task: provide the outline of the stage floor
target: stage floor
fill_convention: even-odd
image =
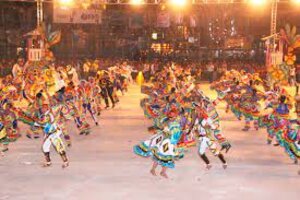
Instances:
[[[10,145],[10,150],[5,157],[0,158],[0,200],[114,200],[152,200],[219,199],[233,200],[258,199],[268,200],[281,199],[299,199],[300,176],[296,173],[300,169],[300,165],[294,165],[281,147],[267,146],[266,141],[266,130],[256,131],[252,129],[248,132],[241,131],[244,123],[235,119],[233,115],[224,113],[224,105],[220,105],[221,124],[224,135],[232,142],[232,148],[226,156],[229,164],[228,169],[224,170],[219,161],[209,152],[208,157],[212,160],[213,168],[208,172],[197,154],[196,147],[192,148],[186,153],[185,158],[176,163],[176,169],[168,171],[169,180],[159,177],[153,177],[149,172],[152,163],[150,159],[144,159],[137,156],[132,152],[132,147],[140,141],[150,136],[145,129],[150,125],[150,121],[145,119],[139,105],[139,101],[142,96],[139,92],[138,86],[131,86],[128,94],[121,98],[121,103],[115,109],[104,111],[99,121],[100,125],[93,128],[92,134],[88,136],[79,136],[73,122],[69,123],[69,129],[73,138],[73,145],[67,152],[70,159],[70,167],[66,169],[61,169],[61,161],[54,151],[52,155],[53,165],[49,168],[41,168],[43,157],[41,150],[41,140],[30,140],[25,137]],[[204,91],[208,92],[207,84]]]

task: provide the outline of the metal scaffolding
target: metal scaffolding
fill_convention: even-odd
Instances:
[[[277,0],[273,0],[271,4],[271,20],[270,35],[273,35],[277,33],[276,29],[277,27],[277,14],[278,2]]]
[[[275,53],[276,51],[276,46],[277,30],[277,17],[278,5],[278,1],[276,0],[272,0],[271,7],[271,16],[270,31],[270,35],[273,36],[272,39],[271,52]]]
[[[188,0],[187,3],[192,5],[196,5],[215,4],[245,4],[249,2],[251,0]],[[88,2],[91,4],[95,4],[95,5],[99,4],[114,5],[127,5],[131,4],[131,0],[74,0],[74,1],[79,3]],[[145,0],[141,3],[144,5],[158,5],[167,4],[169,0]],[[8,2],[29,2],[33,3],[39,1],[43,2],[44,3],[53,3],[57,0],[3,0],[1,1]],[[287,0],[275,0],[277,5],[277,3],[288,3],[291,1]],[[273,0],[270,0],[269,3],[273,4]]]
[[[36,0],[37,6],[37,27],[41,26],[41,25],[43,21],[43,0]]]

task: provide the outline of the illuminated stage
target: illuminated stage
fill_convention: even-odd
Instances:
[[[245,199],[298,199],[300,180],[297,174],[299,166],[293,164],[285,154],[282,148],[266,145],[266,138],[267,134],[265,130],[242,132],[242,122],[236,120],[232,114],[224,114],[224,105],[219,106],[221,117],[221,123],[224,134],[232,143],[232,148],[226,156],[228,160],[228,169],[224,170],[218,160],[208,153],[208,157],[212,159],[213,168],[208,172],[197,154],[195,148],[189,149],[184,158],[178,162],[175,169],[169,171],[170,180],[159,177],[153,177],[149,172],[152,160],[139,158],[133,152],[131,147],[150,135],[145,131],[151,123],[144,118],[143,113],[139,106],[139,100],[142,96],[137,86],[131,86],[128,94],[121,98],[121,103],[113,110],[104,111],[99,121],[99,127],[94,127],[92,134],[86,137],[78,135],[73,122],[70,123],[69,129],[74,140],[73,145],[68,151],[70,159],[70,167],[66,169],[61,169],[61,159],[53,153],[53,166],[45,169],[40,166],[43,156],[40,150],[42,140],[30,140],[24,137],[10,146],[10,152],[0,160],[0,173],[1,181],[0,200],[39,200],[43,199],[50,200],[58,200],[62,199],[73,200],[92,199],[111,200],[145,200],[164,199],[168,200],[199,199],[228,199],[232,200]]]

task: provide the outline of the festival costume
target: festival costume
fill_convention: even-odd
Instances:
[[[84,109],[83,112],[85,115],[87,111],[89,112],[96,125],[98,125],[97,119],[95,115],[94,116],[94,111],[92,109],[91,99],[92,97],[92,86],[88,83],[82,81],[83,85],[82,83],[79,87],[78,94],[80,97],[83,109]]]
[[[65,95],[64,93],[65,102],[64,106],[66,106],[68,111],[65,115],[67,116],[63,117],[69,120],[71,117],[72,116],[78,129],[80,133],[80,135],[84,135],[82,134],[88,135],[90,132],[90,126],[86,119],[83,115],[81,115],[77,106],[76,105],[75,100],[76,102],[76,97],[75,93],[70,93],[70,92],[67,88]]]
[[[97,116],[100,116],[102,108],[101,110],[101,89],[98,85],[94,84],[93,83],[92,94],[92,103],[93,111],[94,109],[97,113]]]
[[[150,157],[152,155],[152,151],[153,147],[160,145],[164,138],[165,138],[165,134],[161,130],[157,129],[155,134],[148,139],[133,147],[134,153],[140,156],[145,157]]]
[[[285,91],[278,88],[274,88],[274,90],[266,92],[263,96],[260,92],[259,96],[253,95],[253,88],[248,85],[242,89],[247,92],[242,93],[239,108],[241,112],[242,112],[246,119],[246,125],[244,130],[249,130],[249,121],[253,120],[257,120],[260,127],[266,128],[268,134],[267,141],[268,145],[272,143],[273,138],[276,138],[279,146],[283,147],[288,156],[296,163],[299,158],[299,131],[298,120],[291,120],[289,115],[291,106],[288,102],[288,98]],[[264,98],[266,104],[265,109],[266,110],[270,108],[274,111],[271,113],[261,115],[258,102],[258,101]],[[236,91],[232,94],[239,94],[239,91]],[[296,107],[296,113],[297,111],[297,104]],[[280,93],[281,95],[279,99]]]
[[[75,122],[78,129],[79,129],[80,135],[84,134],[87,135],[90,133],[90,126],[87,122],[84,116],[81,116],[79,111],[75,103],[76,99],[76,93],[73,87],[70,86],[60,92],[57,98],[58,102],[54,104],[57,105],[55,109],[59,111],[60,120],[58,122],[61,126],[64,137],[69,147],[71,144],[71,138],[65,127],[65,123],[73,118]]]
[[[186,109],[183,116],[181,118],[180,124],[182,128],[182,136],[179,142],[178,146],[181,147],[190,147],[196,145],[195,132],[194,127],[192,123],[193,123],[192,115],[192,111],[190,109]]]
[[[177,148],[177,145],[181,137],[182,133],[180,125],[178,119],[174,119],[168,123],[167,128],[163,131],[167,132],[168,136],[163,139],[162,142],[152,148],[152,159],[160,165],[164,167],[170,168],[174,168],[175,166],[175,159],[184,157],[183,156],[183,154],[181,150]]]
[[[297,164],[299,159],[300,159],[300,136],[299,132],[300,128],[298,124],[291,124],[288,129],[288,130],[284,132],[282,136],[283,138],[283,146],[285,150],[291,159]]]
[[[64,163],[63,162],[63,167],[67,167],[69,163],[63,142],[60,136],[62,135],[61,129],[56,122],[56,120],[52,114],[48,110],[42,117],[41,121],[37,122],[32,122],[34,126],[38,127],[42,129],[44,133],[44,139],[42,147],[42,150],[45,156],[45,160],[46,160],[45,166],[50,166],[51,164],[50,153],[50,149],[51,145],[53,146],[56,151],[61,157]]]
[[[72,119],[72,115],[71,110],[68,106],[67,104],[59,104],[55,106],[52,106],[51,110],[55,116],[58,116],[57,123],[57,124],[60,128],[62,134],[66,142],[68,147],[70,147],[72,143],[71,141],[71,137],[68,131],[67,130],[65,125],[67,121]]]
[[[0,110],[1,120],[3,124],[5,127],[8,139],[12,142],[12,141],[16,141],[21,135],[19,134],[18,127],[17,116],[13,110],[12,108],[12,104],[7,102],[2,106],[2,107]]]
[[[175,168],[175,160],[183,157],[182,147],[191,147],[195,142],[195,131],[198,132],[199,120],[195,123],[194,112],[195,109],[191,101],[206,98],[203,93],[193,83],[193,79],[185,83],[176,81],[176,77],[175,73],[170,73],[173,74],[167,77],[173,81],[168,82],[165,80],[167,84],[157,84],[155,81],[153,85],[142,86],[142,93],[149,95],[141,101],[141,106],[144,111],[145,116],[153,121],[153,126],[163,132],[165,134],[159,135],[155,135],[149,140],[145,141],[134,147],[134,153],[147,157],[152,156],[154,163],[151,173],[155,175],[156,163],[160,165],[164,168]],[[218,98],[213,102],[206,103],[205,108],[215,129],[210,129],[212,133],[217,139],[207,141],[208,137],[204,137],[200,140],[199,151],[203,159],[208,160],[205,154],[206,149],[209,148],[219,157],[225,166],[228,166],[223,156],[217,149],[215,140],[221,143],[222,150],[226,149],[227,152],[231,146],[225,138],[224,139],[220,133],[219,126],[219,117],[216,111],[215,106],[218,101],[226,96],[226,89],[220,91]],[[168,116],[176,109],[178,113],[175,118],[172,118],[168,125],[165,129],[165,118],[169,119]],[[162,170],[161,175],[166,177],[166,175]],[[154,143],[154,148],[150,145]],[[212,146],[207,144],[211,142]],[[148,151],[152,150],[152,154]]]
[[[199,111],[199,105],[196,104],[197,110],[196,120],[195,124],[197,125],[198,129],[199,139],[198,148],[198,152],[203,161],[205,162],[208,168],[210,168],[210,162],[205,153],[206,153],[207,148],[208,149],[216,156],[222,161],[224,169],[227,165],[223,155],[220,151],[224,149],[226,149],[226,153],[231,147],[231,146],[228,141],[224,138],[219,129],[220,126],[219,123],[218,115],[213,105],[214,104],[209,103],[206,107],[207,108],[201,108]],[[221,146],[221,150],[218,149],[218,142]]]
[[[0,141],[1,147],[0,152],[2,153],[8,151],[8,146],[10,142],[9,138],[7,137],[7,133],[4,125],[1,121],[0,124]]]
[[[297,144],[295,143],[298,137],[297,135],[298,133],[299,128],[298,126],[294,126],[294,128],[290,128],[292,127],[291,121],[289,119],[290,105],[286,103],[280,103],[276,105],[274,112],[274,119],[273,117],[274,123],[274,130],[276,138],[280,146],[284,148],[285,151],[292,160],[296,163],[297,161],[297,154],[299,154],[299,149]]]
[[[259,118],[259,122],[258,122],[260,127],[262,128],[266,128],[267,132],[267,144],[271,144],[275,136],[274,122],[274,118],[273,114],[269,114],[267,115],[262,116]]]
[[[258,129],[258,119],[260,111],[260,106],[259,101],[262,97],[262,95],[257,94],[252,88],[251,90],[243,94],[242,94],[240,102],[241,110],[245,118],[245,126],[243,130],[247,132],[250,128],[250,122],[253,121],[254,121],[254,127],[257,131]]]

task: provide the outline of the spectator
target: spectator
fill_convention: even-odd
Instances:
[[[208,77],[211,84],[214,80],[214,73],[215,67],[213,63],[214,62],[210,62],[207,66]]]

